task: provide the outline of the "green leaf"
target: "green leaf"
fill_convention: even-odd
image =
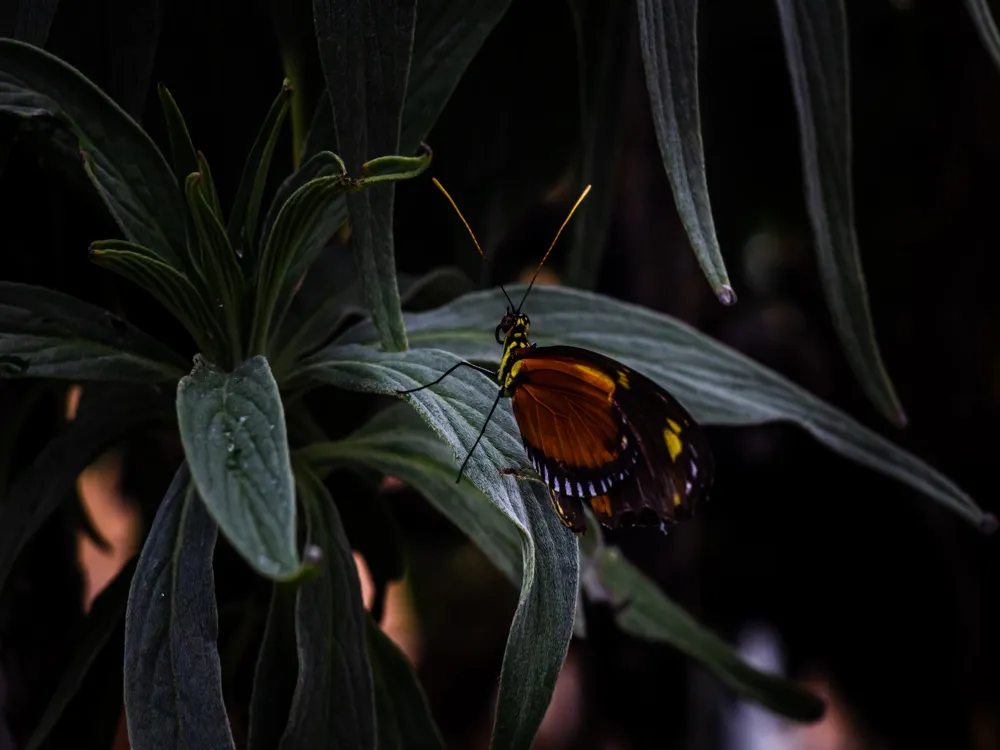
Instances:
[[[842,0],[814,3],[797,0],[778,0],[786,54],[798,112],[807,207],[813,228],[818,263],[827,303],[844,350],[863,390],[884,416],[901,427],[907,420],[881,358],[872,323],[854,223],[847,20]]]
[[[966,5],[981,40],[996,66],[1000,69],[1000,35],[986,0],[966,0]]]
[[[291,82],[287,78],[283,83],[282,90],[270,108],[245,164],[227,227],[227,234],[232,247],[238,248],[251,267],[256,256],[257,224],[260,207],[273,154],[289,104],[292,94]]]
[[[80,147],[89,159],[92,180],[126,238],[153,251],[163,260],[178,268],[185,268],[182,252],[185,245],[185,210],[174,176],[162,154],[145,132],[116,104],[77,70],[43,50],[11,40],[0,40],[0,111],[26,117],[53,116],[65,123],[79,140]]]
[[[736,300],[719,247],[708,193],[698,98],[696,18],[698,0],[637,0],[641,47],[657,139],[680,217],[700,265],[712,289],[723,304],[733,305]]]
[[[408,659],[370,617],[366,617],[368,651],[373,675],[378,726],[378,750],[442,750],[445,746],[438,729],[433,720],[427,700]]]
[[[272,335],[278,331],[296,285],[343,220],[341,208],[335,199],[346,190],[345,179],[342,173],[314,179],[301,186],[280,209],[262,253],[258,278],[250,351],[254,353],[268,352]]]
[[[108,447],[140,427],[157,424],[169,424],[173,419],[165,403],[150,389],[87,384],[76,416],[62,432],[50,441],[28,468],[18,475],[5,499],[0,505],[0,592],[20,552],[63,500],[71,497],[78,475]]]
[[[623,73],[631,70],[630,23],[633,15],[628,2],[607,3],[602,0],[576,0],[569,6],[576,18],[578,30],[578,54],[581,60],[580,72],[582,125],[582,149],[578,190],[582,191],[587,184],[592,185],[592,193],[576,212],[573,222],[573,245],[568,258],[567,283],[572,287],[592,289],[597,283],[615,199],[616,174],[619,168],[627,90],[621,83]]]
[[[486,39],[509,8],[511,0],[469,0],[459,3],[448,0],[421,0],[414,31],[412,63],[403,113],[399,152],[406,154],[412,153],[430,132],[472,60],[479,51]]]
[[[985,514],[965,492],[927,464],[785,378],[674,318],[598,294],[542,285],[533,290],[525,311],[531,315],[533,338],[540,346],[559,343],[589,348],[619,360],[647,376],[675,395],[699,421],[707,424],[744,425],[783,420],[797,423],[830,449],[911,486],[987,531],[996,523],[991,514]],[[491,334],[507,303],[497,290],[469,294],[436,310],[407,315],[407,326],[412,346],[446,349],[456,356],[485,363],[498,362],[500,351]],[[333,346],[375,341],[377,336],[367,321],[346,332]],[[526,287],[518,285],[507,290],[516,300]],[[319,353],[312,358],[318,363],[330,354]],[[309,369],[300,374],[308,379]]]
[[[261,232],[262,242],[266,242],[270,236],[276,219],[281,209],[293,194],[306,184],[319,177],[346,176],[346,169],[340,157],[329,151],[322,151],[311,156],[301,167],[286,178],[278,188],[267,212]],[[346,198],[336,198],[329,221],[330,231],[327,239],[338,230],[347,217]]]
[[[132,580],[127,606],[124,672],[124,698],[130,745],[134,750],[167,747],[235,748],[222,693],[220,664],[217,646],[218,624],[212,563],[218,528],[191,489],[188,469],[181,465],[153,521]]]
[[[160,83],[157,88],[166,123],[171,150],[174,173],[179,178],[198,171],[198,155],[192,141],[183,116],[171,93],[164,84]]]
[[[310,465],[321,478],[336,467],[351,468],[365,467],[398,478],[418,491],[443,515],[462,531],[516,587],[521,585],[521,538],[515,526],[467,477],[455,483],[456,467],[453,453],[413,410],[403,404],[382,411],[360,429],[341,441],[314,444],[295,452],[296,458]]]
[[[532,481],[519,486],[513,478],[499,475],[501,468],[512,468],[524,474],[530,471],[510,406],[505,400],[494,414],[477,449],[466,466],[466,476],[509,518],[522,537],[522,589],[506,647],[500,685],[493,741],[494,748],[528,748],[543,717],[568,647],[575,615],[578,574],[578,549],[575,537],[551,510],[548,492]],[[302,383],[323,382],[350,390],[390,394],[430,382],[459,360],[448,352],[422,349],[399,353],[382,353],[365,346],[328,347],[308,361],[299,375]],[[473,444],[493,404],[498,385],[481,374],[460,369],[437,386],[406,396],[421,416],[450,445],[456,457],[463,456]]]
[[[95,599],[84,621],[74,653],[50,699],[43,714],[26,745],[26,750],[38,750],[50,735],[69,705],[78,694],[92,666],[110,640],[125,614],[129,589],[135,568],[134,557]]]
[[[203,153],[199,151],[197,155],[198,172],[200,176],[200,180],[199,184],[201,191],[213,214],[221,224],[223,217],[221,205],[209,165],[206,158]]]
[[[379,157],[363,164],[361,172],[363,176],[356,180],[359,187],[368,187],[379,183],[413,178],[420,175],[430,165],[432,158],[432,153],[429,147],[423,144],[425,152],[422,156],[408,157],[394,155]]]
[[[92,243],[90,254],[91,260],[98,265],[116,272],[148,291],[184,326],[196,343],[200,351],[211,357],[217,352],[225,340],[223,332],[211,311],[206,305],[203,298],[186,274],[159,260],[147,249],[125,241],[107,240]]]
[[[612,595],[613,601],[621,607],[616,619],[623,631],[644,639],[668,643],[705,666],[720,679],[743,695],[784,716],[802,721],[816,721],[823,715],[824,703],[815,695],[783,679],[761,672],[747,664],[722,640],[698,624],[687,612],[664,596],[655,585],[625,558],[617,548],[608,547],[600,550],[594,562],[601,585]]]
[[[296,541],[296,514],[293,483],[282,403],[266,359],[259,356],[248,360],[228,375],[198,357],[192,373],[180,381],[177,392],[177,412],[181,438],[194,480],[205,506],[231,544],[256,571],[273,579],[286,580],[294,577],[301,571]]]
[[[372,2],[368,0],[312,0],[320,54],[333,111],[340,154],[351,171],[355,172],[376,155],[398,153],[401,121],[409,71],[416,17],[416,0]],[[348,193],[347,203],[352,225],[351,245],[363,284],[367,303],[386,350],[405,350],[406,336],[396,280],[393,234],[394,187],[391,183],[368,190]]]
[[[112,313],[51,289],[29,285],[0,281],[0,377],[45,377],[79,380],[142,381],[165,382],[180,379],[187,366],[183,359],[169,349]]]
[[[264,634],[255,670],[251,701],[247,745],[248,750],[271,750],[278,747],[288,722],[289,711],[298,676],[295,624],[295,604],[297,592],[294,584],[277,582],[272,585],[272,595]]]
[[[307,468],[298,466],[296,476],[308,521],[309,543],[321,552],[323,560],[320,576],[300,586],[296,601],[296,627],[299,655],[299,679],[293,699],[289,723],[280,746],[284,750],[303,747],[356,749],[376,748],[375,710],[372,674],[365,643],[365,614],[355,562],[335,505],[322,483]]]
[[[211,206],[210,199],[217,203],[210,177],[200,173],[192,173],[186,179],[186,193],[198,236],[197,266],[212,296],[211,302],[221,310],[217,316],[225,327],[228,347],[232,355],[232,365],[242,359],[241,304],[243,300],[243,280],[236,256],[222,225],[219,216]]]

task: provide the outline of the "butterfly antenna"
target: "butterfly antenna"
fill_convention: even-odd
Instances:
[[[479,244],[470,225],[464,217],[455,202],[450,195],[436,178],[432,178],[433,183],[443,194],[452,206],[469,233],[473,241],[478,252],[488,267],[490,266],[489,260]],[[500,287],[506,298],[513,311],[513,303],[501,283]]]
[[[560,227],[550,246],[544,255],[536,270],[520,303],[516,309],[519,312],[525,301],[542,267],[558,240],[562,232],[579,206],[590,191],[592,186],[588,184],[570,211],[568,215]]]
[[[472,455],[485,433],[487,427],[503,395],[502,387],[498,392],[497,396],[477,437],[472,447],[467,454],[460,468],[455,483],[459,483],[467,465]]]

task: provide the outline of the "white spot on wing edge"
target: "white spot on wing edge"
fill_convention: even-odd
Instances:
[[[564,479],[564,486],[566,495],[571,497],[573,496],[572,491],[572,487],[568,479]]]
[[[584,492],[582,484],[583,483],[577,482],[577,485],[576,485],[579,497],[585,497]]]
[[[591,481],[592,482],[588,482],[588,489],[591,495],[591,496],[595,496],[597,493],[593,482]]]

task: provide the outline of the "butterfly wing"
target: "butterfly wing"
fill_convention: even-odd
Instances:
[[[530,461],[552,491],[553,505],[563,522],[579,533],[585,526],[582,502],[589,501],[598,518],[607,526],[669,523],[689,516],[694,503],[709,489],[713,469],[711,453],[702,431],[675,399],[653,382],[612,359],[575,347],[558,346],[526,349],[514,365],[510,387],[514,411]]]

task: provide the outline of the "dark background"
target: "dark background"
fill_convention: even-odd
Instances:
[[[819,285],[803,198],[796,119],[775,5],[767,0],[701,2],[699,30],[702,121],[714,218],[739,302],[732,309],[719,305],[702,277],[678,219],[653,132],[632,10],[625,15],[629,38],[618,73],[620,141],[607,149],[615,201],[596,290],[679,317],[770,366],[926,459],[994,513],[1000,403],[1000,320],[996,293],[1000,146],[1000,74],[982,47],[962,3],[946,0],[848,1],[857,228],[878,340],[911,424],[905,431],[890,427],[864,399],[838,346]],[[769,623],[780,634],[791,674],[824,683],[851,718],[852,747],[1000,748],[997,633],[997,544],[924,497],[831,453],[791,425],[709,429],[719,468],[714,492],[695,520],[669,535],[624,531],[613,538],[672,596],[730,641],[749,623]],[[535,263],[576,195],[563,178],[580,152],[575,33],[568,3],[517,1],[486,43],[428,140],[436,153],[431,172],[447,185],[496,262],[492,281],[512,279]],[[224,204],[232,199],[245,156],[284,74],[269,3],[175,1],[159,9],[130,0],[61,1],[45,47],[71,62],[136,115],[162,148],[167,144],[154,83],[168,84],[212,170]],[[421,498],[402,492],[391,503],[403,534],[424,645],[419,671],[450,747],[484,746],[514,593]],[[0,180],[0,278],[50,286],[123,312],[141,327],[189,353],[192,346],[165,313],[128,284],[87,263],[87,245],[118,234],[76,162],[66,162],[39,125],[22,128],[0,119],[0,140],[18,132]],[[571,654],[584,708],[566,727],[566,747],[722,747],[720,715],[733,696],[668,648],[641,643],[617,633],[607,612],[591,606],[587,641],[574,641]],[[1,644],[33,667],[57,661],[61,629],[72,626],[79,587],[63,519],[55,519],[29,548],[21,580],[44,581],[47,595],[22,598],[0,615]],[[397,188],[398,267],[413,274],[455,263],[480,282],[479,260],[427,175]],[[172,469],[151,443],[132,446],[125,465],[134,493],[163,491]],[[17,447],[22,464],[42,446],[50,423],[41,417]],[[17,2],[0,3],[0,35],[11,35]],[[0,382],[0,407],[22,398],[25,384]],[[292,169],[287,138],[276,154],[273,178]],[[549,260],[557,276],[565,270],[567,242]]]

